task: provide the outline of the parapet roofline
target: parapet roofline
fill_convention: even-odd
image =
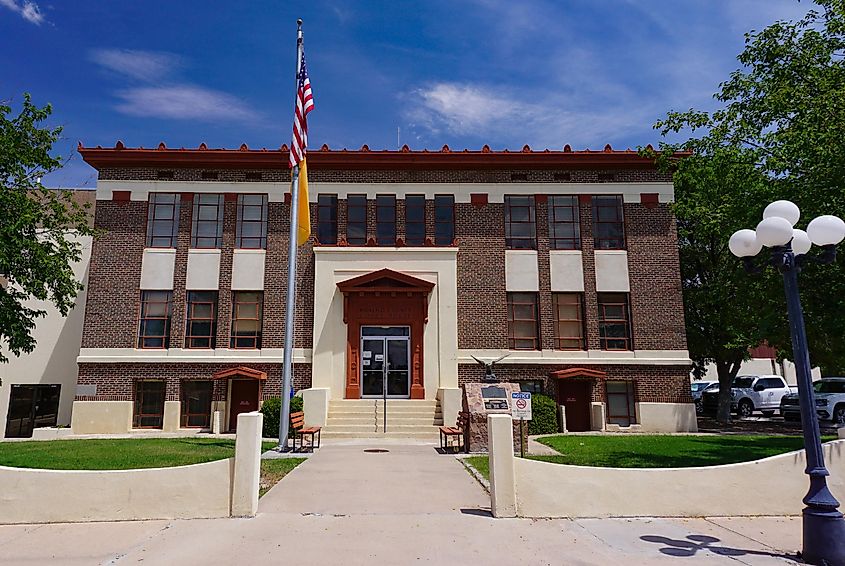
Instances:
[[[614,169],[653,169],[655,165],[652,159],[642,157],[635,150],[613,150],[609,144],[601,150],[572,150],[568,144],[561,150],[548,150],[534,151],[526,144],[521,151],[493,151],[486,145],[480,150],[452,150],[445,144],[439,151],[411,150],[406,144],[401,150],[371,150],[366,144],[357,150],[333,150],[324,144],[319,150],[312,150],[307,154],[309,166],[327,169],[358,169],[362,170],[385,169]],[[162,142],[155,148],[128,148],[119,140],[113,148],[85,147],[79,142],[78,149],[84,161],[96,169],[111,167],[192,168],[221,169],[288,169],[288,146],[284,145],[277,149],[250,149],[244,143],[238,149],[210,148],[203,142],[197,149],[169,148]]]

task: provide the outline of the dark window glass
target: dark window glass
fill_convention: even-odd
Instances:
[[[139,329],[138,348],[147,349],[164,349],[169,347],[169,336],[172,306],[172,291],[141,291],[141,299],[140,322]]]
[[[543,394],[544,390],[544,380],[540,379],[535,379],[531,380],[522,380],[518,381],[520,387],[520,391],[525,392],[529,392],[533,394]]]
[[[268,210],[268,195],[258,194],[239,194],[237,200],[236,247],[242,249],[266,249]]]
[[[454,195],[435,195],[435,245],[450,245],[454,242],[455,234],[454,199]]]
[[[534,196],[505,196],[505,225],[506,247],[510,249],[536,249],[536,230]]]
[[[263,297],[263,292],[257,291],[239,291],[233,293],[231,348],[240,349],[261,349]]]
[[[599,331],[601,350],[631,350],[631,332],[628,299],[627,294],[621,293],[597,293],[599,316]]]
[[[581,293],[557,293],[553,295],[555,314],[555,334],[556,348],[562,350],[585,350],[584,333],[583,302]]]
[[[623,426],[628,426],[636,423],[635,398],[634,381],[606,381],[607,409],[608,413],[607,418],[607,423]]]
[[[146,246],[158,248],[176,248],[178,229],[179,207],[180,198],[178,194],[164,193],[150,193],[148,203],[147,235]]]
[[[317,211],[318,221],[317,239],[320,243],[325,244],[333,245],[337,243],[337,195],[331,195],[319,194]]]
[[[412,246],[420,246],[424,244],[426,233],[425,202],[425,195],[407,195],[405,201],[405,210],[406,244]]]
[[[625,249],[625,233],[623,213],[623,200],[621,196],[615,195],[608,196],[592,196],[593,222],[593,233],[595,249]]]
[[[376,200],[376,228],[377,244],[381,246],[394,246],[396,241],[396,200],[394,195],[377,195]]]
[[[361,245],[366,244],[367,234],[367,202],[366,195],[349,195],[347,198],[347,242],[352,245]]]
[[[221,248],[223,223],[223,204],[224,200],[222,194],[194,194],[191,248]]]
[[[538,297],[537,293],[507,293],[508,307],[508,333],[509,349],[518,350],[539,350]]]
[[[214,291],[189,291],[187,295],[187,313],[185,347],[190,349],[199,348],[216,348],[215,338],[217,327],[217,305],[218,293]]]
[[[163,413],[165,398],[165,381],[135,381],[135,393],[133,423],[133,428],[161,428],[163,421]]]
[[[548,199],[550,249],[580,249],[580,227],[578,201],[576,196],[567,196],[555,195]]]
[[[185,428],[208,428],[210,425],[213,381],[190,381],[184,380],[181,385],[181,426]]]

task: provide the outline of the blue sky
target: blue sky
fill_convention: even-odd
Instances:
[[[197,147],[202,141],[213,147],[277,147],[290,141],[294,89],[296,17],[303,17],[306,50],[316,107],[309,116],[310,146],[397,148],[397,136],[414,149],[465,148],[563,148],[635,147],[659,140],[651,124],[671,109],[712,108],[712,94],[735,67],[746,30],[759,29],[779,18],[799,18],[812,4],[790,0],[570,0],[284,1],[150,0],[129,2],[34,0],[0,0],[0,99],[20,102],[22,92],[30,92],[38,105],[49,102],[55,107],[52,123],[64,125],[64,137],[56,152],[71,159],[45,182],[53,186],[95,186],[96,174],[74,153],[75,144],[112,146],[119,138],[129,146]]]

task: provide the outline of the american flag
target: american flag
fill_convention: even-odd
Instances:
[[[307,142],[307,115],[314,107],[310,81],[308,76],[304,53],[302,53],[301,64],[298,80],[298,85],[296,99],[295,116],[293,126],[293,135],[289,160],[291,168],[297,166],[305,157]]]

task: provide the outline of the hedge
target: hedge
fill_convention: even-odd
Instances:
[[[541,394],[532,394],[532,419],[529,423],[529,435],[548,434],[554,434],[559,432],[557,416],[557,404],[551,397]]]
[[[266,438],[278,438],[279,430],[279,423],[281,408],[281,397],[273,397],[264,400],[260,412],[264,414],[263,429],[262,435]],[[290,402],[290,412],[295,413],[303,410],[303,402],[301,397],[294,396]]]

